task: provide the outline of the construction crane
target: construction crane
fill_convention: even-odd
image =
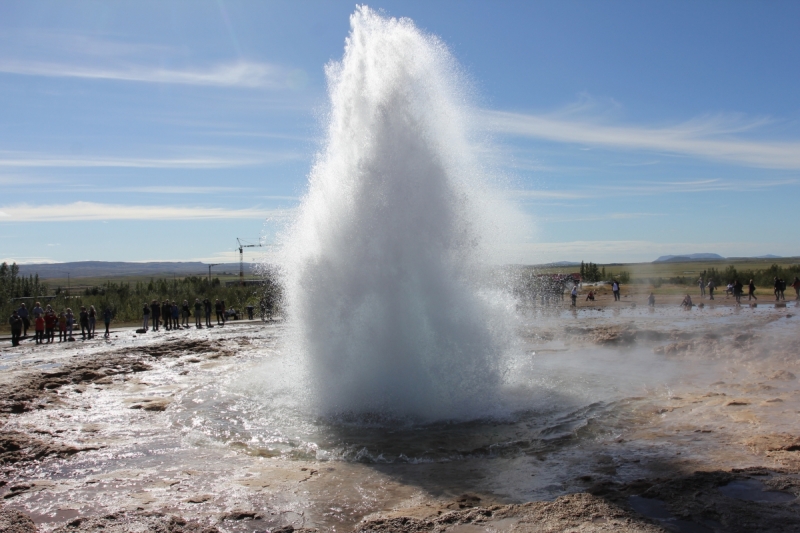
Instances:
[[[211,281],[211,268],[214,266],[218,266],[221,264],[209,264],[208,267],[208,278],[209,284]]]
[[[251,247],[260,247],[264,246],[260,243],[258,244],[252,244],[245,241],[245,245],[241,239],[237,238],[238,248],[240,256],[240,273],[239,277],[240,281],[240,285],[244,286],[244,280],[243,257],[243,249]]]

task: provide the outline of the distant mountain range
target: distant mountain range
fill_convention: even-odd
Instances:
[[[679,262],[724,260],[727,258],[714,253],[693,253],[695,254],[673,255],[668,255],[662,256],[653,261],[654,263],[663,262]],[[782,257],[780,256],[768,254],[767,255],[745,258],[737,258],[740,259],[777,259]]]
[[[706,260],[720,260],[725,259],[724,257],[714,253],[693,253],[695,254],[675,255],[669,255],[661,256],[652,262],[680,262]]]
[[[580,262],[558,261],[559,262],[554,262],[538,265],[537,266],[546,268],[559,267],[567,267],[580,266]]]
[[[183,276],[194,275],[208,275],[208,264],[200,262],[150,262],[144,263],[122,262],[85,261],[79,262],[40,264],[27,264],[19,265],[20,274],[26,276],[38,273],[40,279],[67,278],[68,274],[73,279],[91,277],[101,277],[141,275],[155,277],[177,275]],[[224,263],[215,265],[212,269],[212,274],[225,272],[239,274],[239,263]],[[245,262],[244,267],[247,274],[251,273],[253,265]]]

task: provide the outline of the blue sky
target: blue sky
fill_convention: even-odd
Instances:
[[[410,17],[422,29],[443,38],[473,84],[475,115],[495,146],[487,156],[503,178],[509,197],[530,215],[530,236],[500,261],[535,263],[559,260],[606,262],[648,261],[665,254],[715,252],[727,256],[772,254],[799,256],[797,200],[800,183],[800,2],[571,2],[383,1],[367,4],[390,15]],[[319,149],[326,104],[324,64],[341,57],[354,3],[331,1],[244,2],[195,0],[184,2],[69,2],[6,1],[0,10],[0,260],[23,262],[180,260],[236,261],[236,238],[268,240],[298,205],[315,152]]]

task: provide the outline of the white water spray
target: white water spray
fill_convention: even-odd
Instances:
[[[309,188],[284,244],[283,257],[289,318],[294,328],[296,354],[305,360],[311,393],[320,413],[377,413],[426,419],[459,418],[484,414],[502,380],[502,362],[506,336],[503,318],[472,282],[486,262],[494,218],[488,211],[490,190],[484,185],[467,136],[468,120],[454,60],[439,39],[422,34],[409,19],[387,19],[362,6],[351,17],[351,28],[342,61],[327,66],[331,105],[326,143],[309,176]]]

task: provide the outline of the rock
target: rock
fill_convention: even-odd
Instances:
[[[0,507],[0,530],[4,533],[37,533],[37,529],[34,523],[30,517],[18,511],[4,507]]]
[[[164,411],[169,405],[171,403],[169,399],[156,397],[149,397],[147,398],[138,398],[130,407],[130,409],[140,409],[153,412]]]
[[[239,509],[236,509],[221,516],[219,520],[226,520],[239,521],[249,519],[253,519],[258,516],[256,512],[252,511],[248,511]]]
[[[80,448],[52,441],[45,441],[20,432],[8,430],[0,434],[0,464],[10,464],[41,459],[46,457],[53,456],[64,458],[79,452],[100,449],[96,446],[89,446]]]
[[[100,517],[78,518],[59,528],[55,529],[52,533],[138,533],[142,532],[155,533],[220,533],[217,528],[193,521],[187,520],[181,517],[164,515],[159,513],[131,513],[119,512]]]
[[[725,403],[725,406],[743,406],[750,405],[750,402],[749,402],[745,400],[732,400]]]
[[[781,370],[772,374],[769,379],[773,380],[777,380],[790,381],[796,379],[796,375],[786,370]]]
[[[34,374],[16,382],[0,387],[0,413],[21,413],[38,409],[45,407],[46,401],[44,397],[49,391],[54,391],[69,384],[78,385],[85,383],[110,383],[113,375],[149,370],[151,367],[127,354],[116,354],[114,355],[105,355],[89,360],[78,357],[63,365],[59,371]]]

